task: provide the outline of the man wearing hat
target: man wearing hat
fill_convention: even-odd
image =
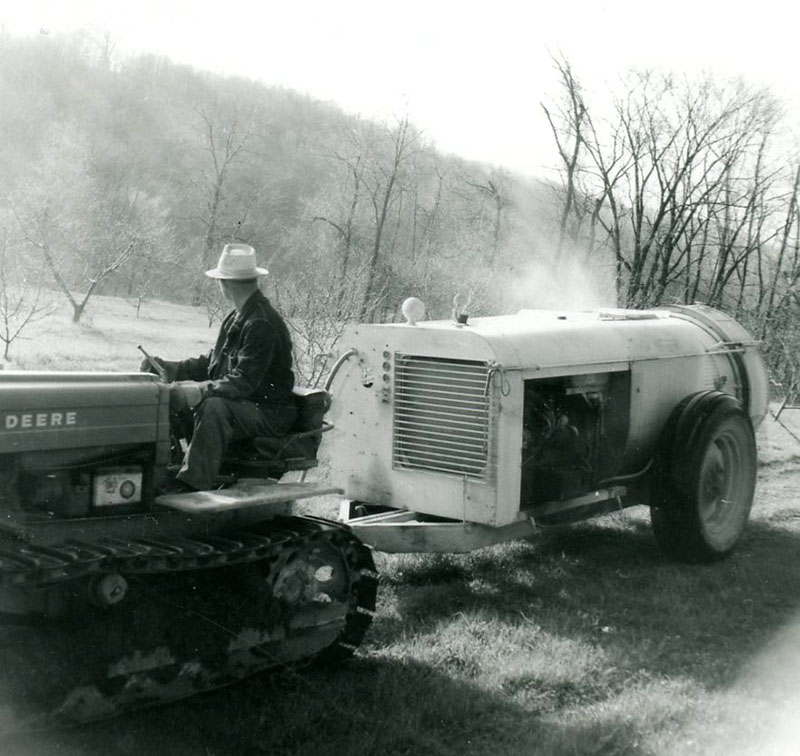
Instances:
[[[205,490],[213,487],[228,443],[258,436],[284,436],[290,431],[296,418],[296,407],[292,398],[293,382],[291,337],[285,322],[258,288],[258,279],[269,272],[257,266],[254,248],[245,244],[226,244],[215,269],[206,271],[206,275],[217,280],[222,295],[235,307],[222,322],[215,347],[207,355],[175,362],[153,358],[156,366],[145,360],[140,368],[147,372],[160,372],[167,381],[189,381],[197,384],[184,384],[178,393],[184,397],[194,394],[200,401],[194,408],[194,425],[191,439],[177,478],[186,489]]]

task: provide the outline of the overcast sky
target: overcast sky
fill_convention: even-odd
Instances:
[[[742,76],[756,84],[769,84],[793,109],[792,116],[800,122],[800,59],[796,3],[778,0],[745,3],[734,0],[673,0],[659,2],[636,0],[551,2],[522,1],[352,0],[214,0],[0,0],[0,23],[9,34],[27,35],[84,29],[110,33],[122,53],[153,51],[200,68],[243,75],[337,102],[348,111],[385,118],[406,113],[443,150],[534,174],[553,159],[552,145],[539,103],[557,91],[550,53],[565,53],[579,78],[591,89],[601,90],[628,67],[656,67],[678,71],[710,70],[725,76]]]

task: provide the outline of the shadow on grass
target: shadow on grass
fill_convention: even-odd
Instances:
[[[291,754],[295,756],[362,756],[487,754],[526,755],[562,753],[637,754],[641,752],[630,744],[636,739],[623,722],[598,733],[598,725],[565,725],[536,718],[502,694],[489,691],[416,662],[358,658],[338,669],[313,667],[298,672],[288,671],[260,676],[231,687],[171,705],[73,729],[9,737],[0,741],[3,752],[23,756],[119,756],[145,753],[149,756],[229,756],[255,754]],[[598,736],[604,745],[598,750]]]

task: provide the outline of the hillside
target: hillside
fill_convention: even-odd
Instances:
[[[459,288],[485,303],[506,275],[505,267],[523,265],[531,253],[530,236],[547,224],[547,199],[542,188],[499,169],[440,154],[402,113],[390,124],[363,121],[330,104],[253,81],[209,74],[148,55],[113,63],[89,37],[26,39],[0,37],[0,96],[16,105],[0,113],[1,164],[6,202],[0,210],[5,247],[26,260],[26,272],[43,270],[76,293],[76,305],[94,283],[93,293],[199,302],[209,296],[198,284],[198,274],[213,264],[224,242],[250,242],[282,281],[289,309],[305,309],[308,290],[338,289],[334,308],[346,316],[379,317],[395,311],[397,292],[412,289],[438,308],[447,307]]]

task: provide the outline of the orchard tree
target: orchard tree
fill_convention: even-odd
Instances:
[[[37,250],[57,289],[71,305],[73,323],[80,320],[91,298],[127,264],[131,263],[145,251],[167,244],[170,236],[164,213],[158,202],[128,182],[123,175],[112,186],[93,173],[90,149],[82,133],[66,128],[60,133],[52,151],[44,154],[42,161],[30,171],[28,179],[9,198],[8,203],[22,238],[30,249]]]
[[[43,284],[41,265],[37,266],[32,263],[15,243],[9,227],[2,227],[0,231],[0,341],[3,345],[3,359],[9,362],[11,345],[19,339],[24,338],[22,334],[33,323],[50,315],[55,309]]]

